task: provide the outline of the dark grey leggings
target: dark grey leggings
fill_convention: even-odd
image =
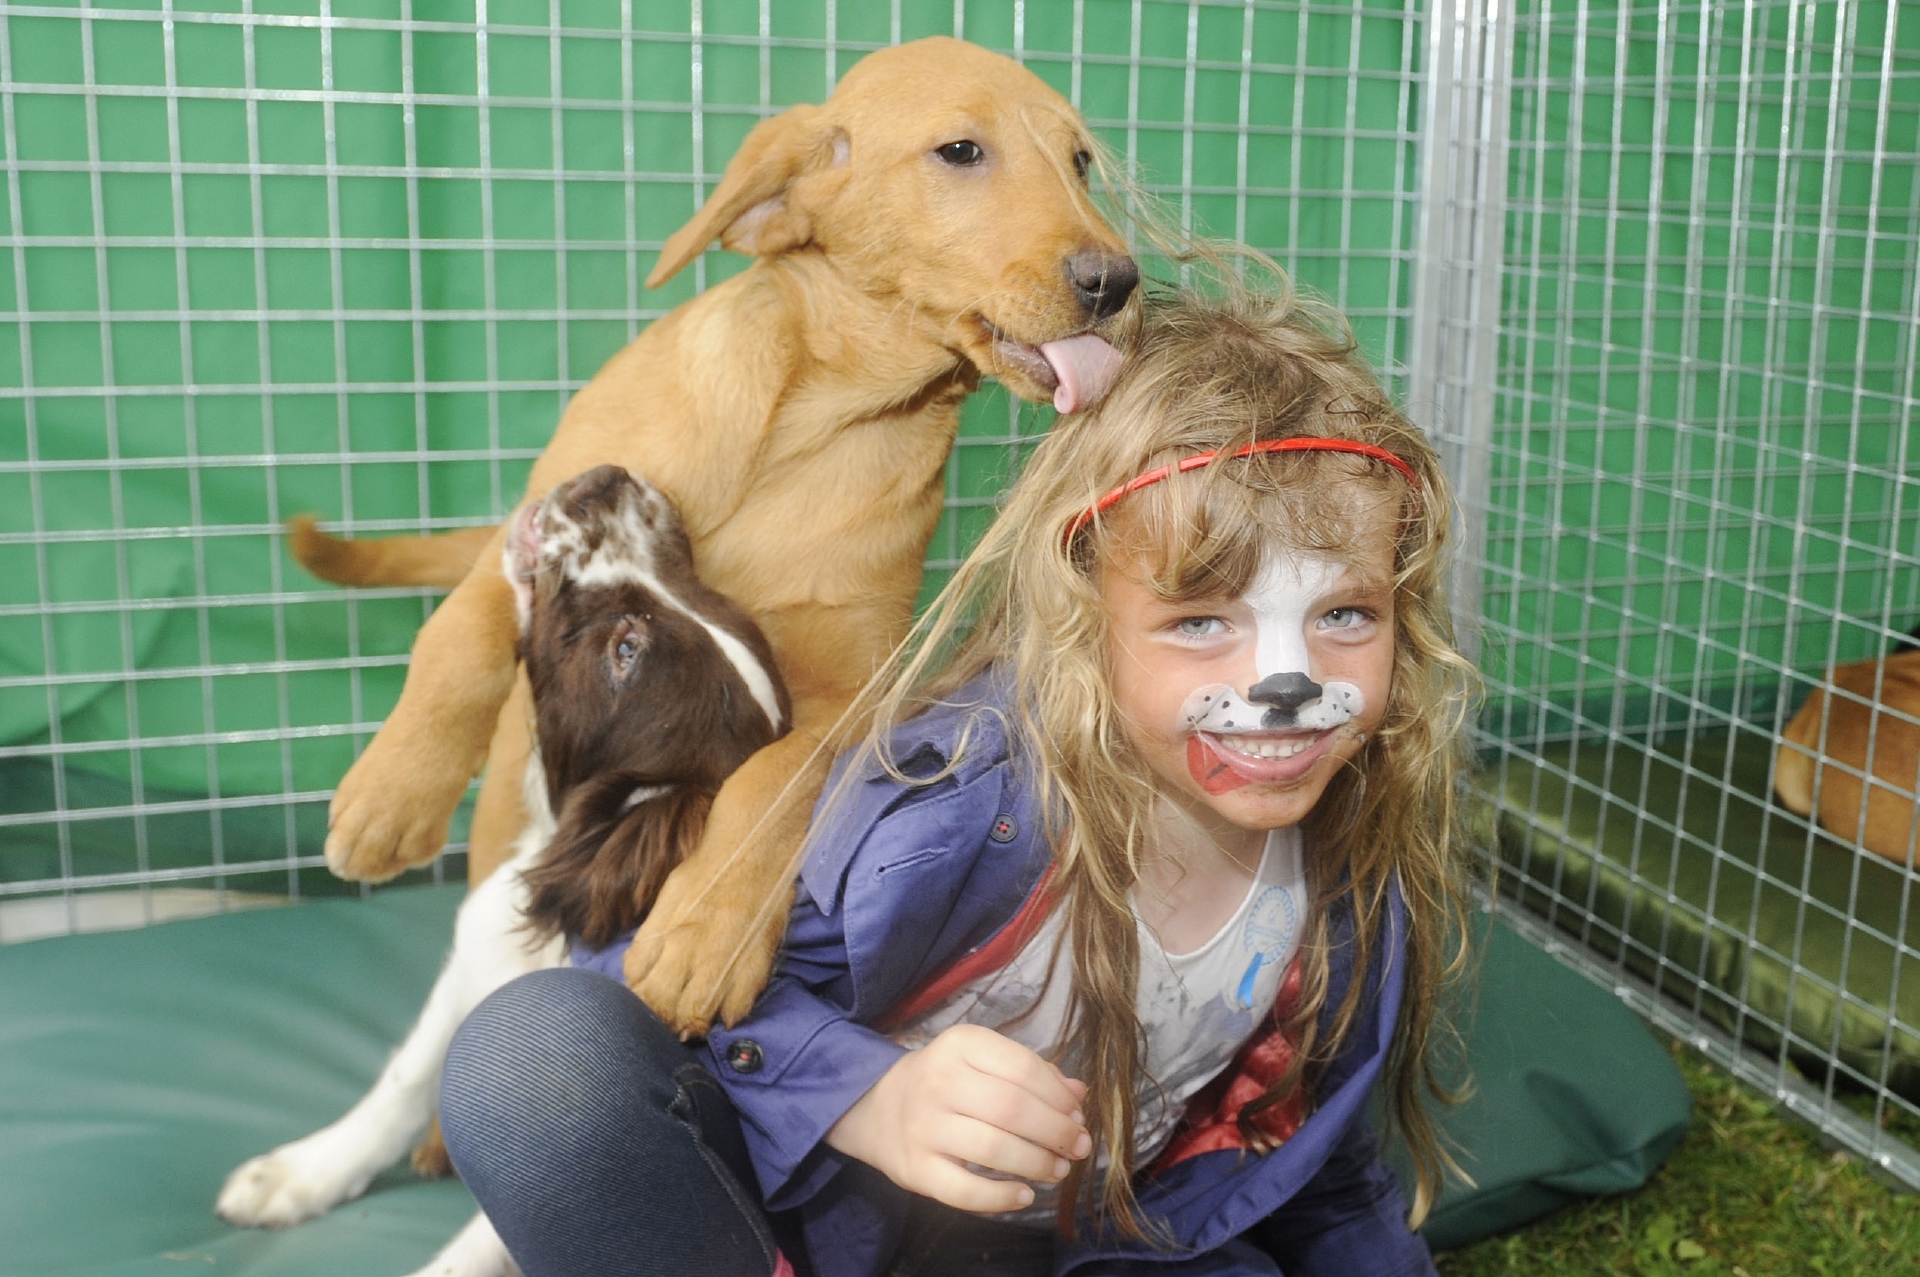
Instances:
[[[525,975],[492,994],[461,1026],[450,1048],[441,1094],[442,1125],[450,1156],[527,1277],[767,1277],[776,1265],[776,1231],[762,1204],[735,1110],[698,1057],[623,985],[593,972],[559,968]],[[914,1277],[1023,1277],[1051,1272],[1052,1235],[970,1217],[918,1199],[893,1272]],[[803,1275],[813,1268],[789,1238],[788,1256]]]
[[[624,986],[592,972],[557,968],[531,973],[494,992],[464,1023],[451,1043],[441,1091],[442,1127],[450,1155],[526,1277],[655,1277],[666,1274],[766,1277],[775,1270],[776,1250],[733,1107],[697,1057]]]

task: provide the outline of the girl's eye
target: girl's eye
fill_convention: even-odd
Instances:
[[[1323,616],[1320,623],[1323,629],[1344,629],[1353,628],[1363,624],[1370,619],[1369,614],[1362,609],[1349,607],[1333,609]]]
[[[984,152],[978,144],[970,140],[951,141],[936,148],[935,153],[947,164],[958,167],[974,166],[984,158]]]
[[[1211,616],[1196,616],[1183,618],[1174,623],[1173,630],[1184,637],[1201,637],[1223,632],[1227,628],[1222,618]]]

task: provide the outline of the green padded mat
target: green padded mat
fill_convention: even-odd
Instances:
[[[1860,1079],[1920,1100],[1920,966],[1897,963],[1896,936],[1911,956],[1920,944],[1920,878],[1775,810],[1766,802],[1773,735],[1738,729],[1653,746],[1597,741],[1545,746],[1535,762],[1514,754],[1487,770],[1480,783],[1505,801],[1498,823],[1499,854],[1509,871],[1502,887],[1611,958],[1625,948],[1627,967],[1681,999],[1696,998],[1705,1017],[1764,1050],[1777,1050],[1786,1032],[1790,1053],[1816,1071],[1828,1050]],[[1889,1021],[1898,976],[1898,1014]]]
[[[378,1178],[366,1196],[317,1221],[278,1234],[230,1229],[210,1214],[224,1175],[243,1159],[336,1118],[361,1094],[417,1011],[447,943],[459,887],[387,890],[366,901],[333,900],[107,934],[46,940],[0,949],[0,1277],[143,1277],[206,1272],[268,1277],[391,1277],[422,1265],[469,1216],[473,1203],[458,1182],[423,1182],[403,1167]],[[1690,1099],[1671,1061],[1642,1024],[1611,997],[1500,928],[1487,947],[1470,1049],[1479,1084],[1475,1100],[1445,1119],[1479,1188],[1450,1190],[1428,1230],[1441,1249],[1523,1221],[1585,1193],[1619,1191],[1639,1184],[1684,1130]]]
[[[211,1214],[217,1187],[239,1161],[338,1118],[365,1090],[420,1007],[447,946],[461,887],[385,891],[371,899],[318,902],[120,932],[36,941],[0,950],[0,1274],[6,1277],[136,1277],[241,1272],[253,1277],[396,1277],[425,1263],[471,1215],[473,1201],[459,1182],[423,1182],[403,1166],[379,1178],[364,1197],[313,1223],[279,1233],[232,1229]]]

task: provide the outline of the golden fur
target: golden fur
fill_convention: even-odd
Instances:
[[[1817,820],[1833,835],[1901,865],[1913,865],[1916,824],[1916,789],[1920,787],[1920,651],[1905,651],[1877,659],[1836,666],[1828,683],[1841,694],[1831,695],[1827,686],[1816,687],[1786,728],[1776,758],[1774,786],[1784,806],[1802,816],[1814,814],[1817,788]]]
[[[1301,948],[1306,988],[1288,1031],[1301,1045],[1300,1066],[1250,1109],[1278,1102],[1339,1050],[1376,968],[1393,887],[1407,903],[1405,995],[1386,1077],[1387,1111],[1414,1153],[1418,1177],[1412,1208],[1416,1227],[1435,1199],[1445,1156],[1420,1098],[1423,1089],[1442,1095],[1432,1060],[1439,989],[1464,970],[1464,839],[1456,783],[1466,762],[1464,729],[1479,681],[1453,646],[1444,584],[1451,509],[1449,487],[1432,446],[1379,388],[1339,314],[1288,293],[1276,268],[1281,291],[1149,301],[1139,342],[1098,410],[1066,419],[1039,445],[1000,515],[923,621],[917,651],[876,698],[872,743],[924,704],[947,698],[988,666],[1012,672],[1014,747],[1031,762],[1052,822],[1056,882],[1067,895],[1078,1059],[1087,1062],[1087,1121],[1108,1166],[1132,1166],[1133,1098],[1139,1059],[1137,926],[1129,898],[1146,846],[1157,789],[1130,749],[1112,706],[1099,563],[1113,556],[1157,562],[1153,585],[1173,599],[1244,591],[1276,540],[1316,554],[1344,557],[1358,528],[1379,526],[1367,510],[1386,510],[1394,538],[1396,656],[1386,718],[1349,769],[1335,779],[1306,823],[1309,881],[1322,903],[1349,892],[1357,918],[1353,983],[1317,1033],[1329,995],[1326,908],[1314,909]],[[1258,439],[1300,435],[1340,437],[1387,447],[1420,474],[1418,493],[1383,465],[1348,455],[1297,453],[1215,464],[1138,491],[1065,542],[1061,533],[1102,494],[1157,465]],[[1128,1175],[1091,1176],[1087,1159],[1069,1177],[1065,1197],[1123,1227],[1140,1228]],[[1257,1148],[1264,1140],[1243,1111],[1241,1128]]]
[[[986,372],[1026,398],[1047,399],[1054,389],[1034,375],[1032,346],[1092,330],[1121,339],[1138,308],[1098,318],[1070,280],[1067,259],[1090,254],[1133,270],[1124,245],[1098,215],[1077,165],[1093,144],[1069,103],[1015,62],[954,40],[932,39],[874,53],[855,66],[825,105],[796,107],[754,128],[699,214],[667,242],[648,284],[667,280],[715,240],[761,260],[652,324],[574,397],[528,482],[529,499],[590,466],[612,462],[647,477],[680,507],[703,581],[740,602],[766,632],[793,699],[794,730],[750,759],[721,789],[700,848],[672,875],[628,955],[628,981],[670,1023],[690,1034],[745,1014],[768,974],[790,901],[789,871],[851,700],[909,627],[926,545],[943,510],[944,472],[962,400]],[[400,703],[338,788],[331,807],[327,861],[343,877],[382,880],[435,855],[467,782],[490,760],[474,826],[475,875],[490,871],[521,822],[514,786],[526,749],[526,683],[515,678],[513,609],[495,538],[463,535],[382,544],[383,564],[369,568],[334,538],[303,536],[310,563],[340,579],[459,582],[419,634]],[[943,164],[934,150],[959,138],[979,142],[988,159],[965,169]]]

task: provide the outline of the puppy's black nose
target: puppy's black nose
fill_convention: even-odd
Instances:
[[[1139,268],[1131,257],[1096,249],[1082,249],[1067,259],[1067,269],[1071,282],[1082,305],[1097,319],[1103,319],[1116,313],[1124,306],[1139,282]]]
[[[1285,672],[1272,675],[1261,680],[1250,689],[1246,697],[1249,702],[1271,706],[1290,718],[1304,705],[1319,698],[1324,689],[1303,672]]]

